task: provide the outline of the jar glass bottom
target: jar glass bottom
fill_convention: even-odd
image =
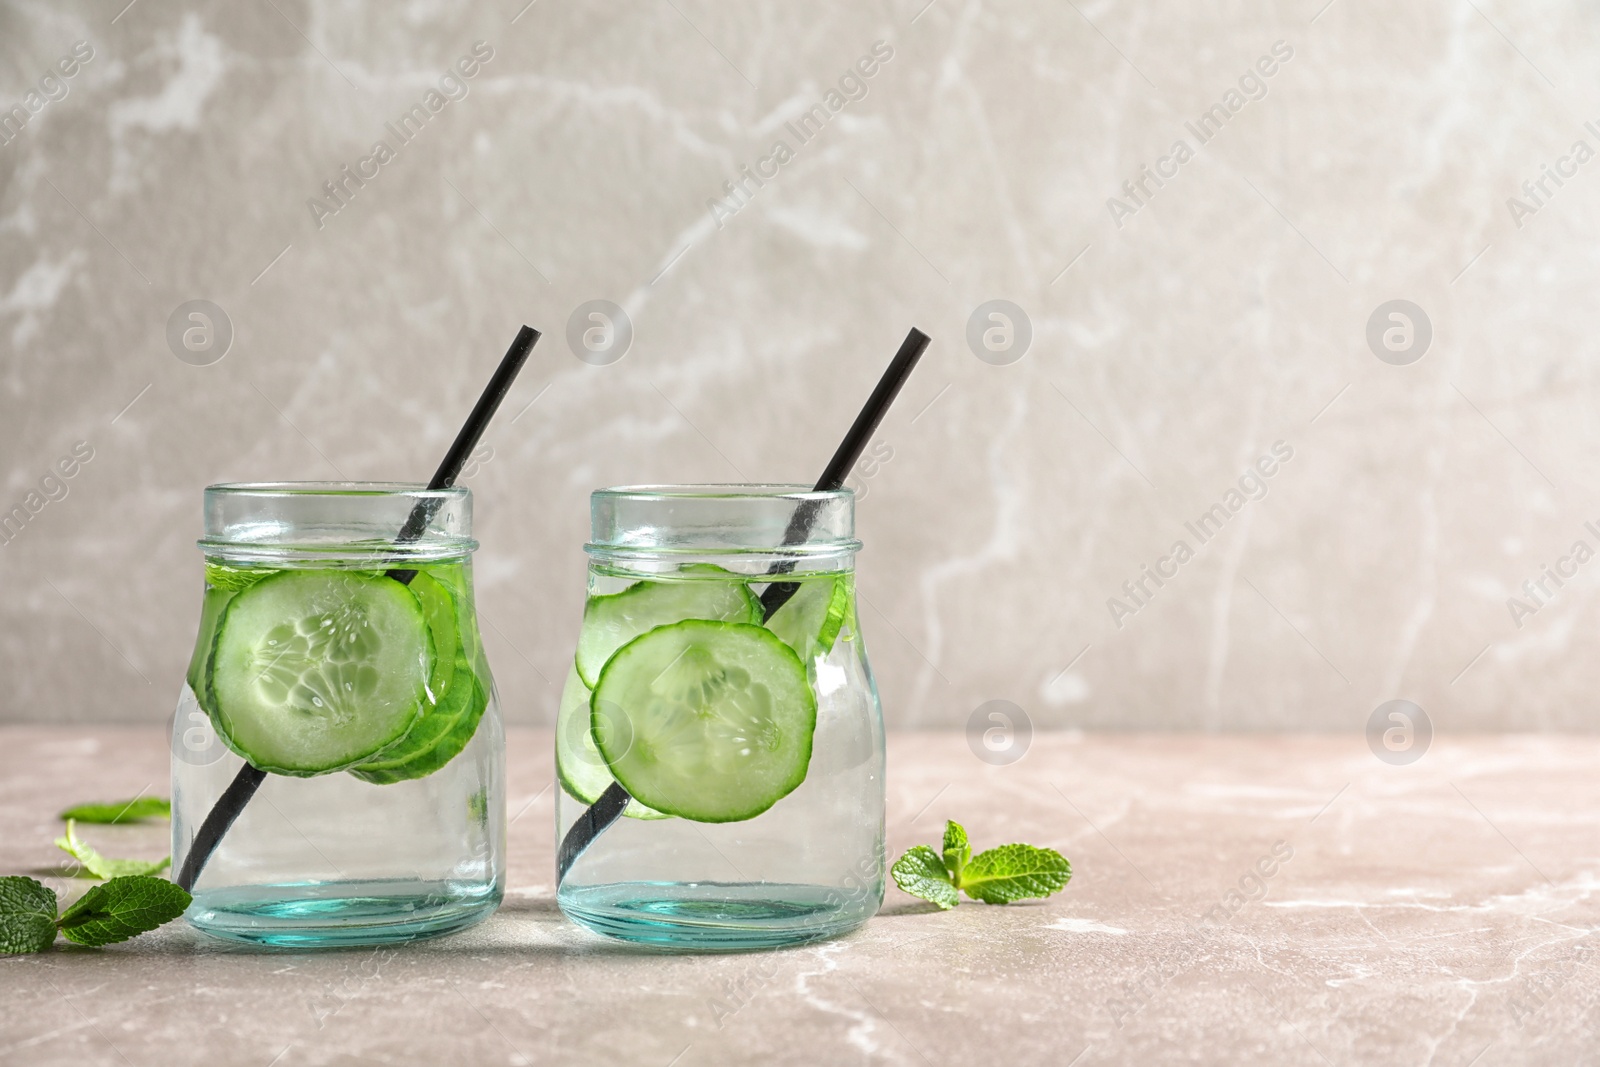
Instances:
[[[567,917],[596,932],[636,943],[699,951],[739,951],[792,945],[839,936],[864,924],[877,910],[883,890],[847,895],[837,886],[774,883],[632,882],[561,887],[557,902]]]
[[[445,935],[484,920],[500,905],[504,889],[503,737],[496,703],[492,697],[483,722],[462,752],[434,774],[392,784],[374,785],[342,773],[303,778],[268,775],[199,875],[185,919],[202,932],[237,943],[299,948],[372,946]],[[174,742],[176,775],[173,796],[174,853],[180,865],[202,821],[244,762],[221,746],[208,719],[186,686]],[[194,752],[184,746],[185,737],[197,743]]]
[[[410,941],[455,932],[486,919],[498,906],[502,897],[497,887],[480,884],[394,880],[245,886],[198,893],[185,917],[190,924],[211,935],[235,942],[282,947],[303,948],[368,946]]]

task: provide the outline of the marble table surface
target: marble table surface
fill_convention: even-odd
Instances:
[[[380,951],[261,952],[213,942],[178,923],[121,946],[0,958],[0,1063],[69,1065],[622,1064],[1069,1064],[1134,1063],[1503,1065],[1600,1062],[1600,992],[1593,949],[1600,940],[1600,738],[1561,736],[1438,737],[1422,760],[1401,768],[1378,761],[1358,737],[1038,734],[1021,762],[998,768],[978,761],[959,732],[891,735],[888,786],[891,849],[935,840],[946,816],[965,821],[979,846],[1017,840],[1056,847],[1071,857],[1076,874],[1066,891],[1044,903],[937,911],[891,888],[881,913],[859,933],[831,943],[755,955],[657,955],[609,943],[566,922],[553,905],[549,733],[514,729],[509,739],[510,885],[505,907],[487,923],[451,938]],[[165,778],[166,739],[154,728],[0,728],[0,873],[58,874],[54,813],[70,802],[132,794]],[[160,855],[165,826],[94,828],[107,852]]]

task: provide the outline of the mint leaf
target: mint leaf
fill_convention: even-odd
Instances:
[[[929,846],[917,845],[905,852],[893,865],[891,873],[897,885],[905,892],[936,904],[941,910],[948,910],[958,903],[957,894],[939,854]]]
[[[167,799],[159,797],[139,797],[126,801],[82,804],[62,811],[58,818],[96,824],[113,824],[131,822],[152,818],[171,819],[171,806]]]
[[[158,861],[123,860],[103,857],[89,844],[76,836],[76,821],[68,818],[65,836],[55,839],[56,846],[77,860],[90,875],[98,879],[158,874],[170,864],[170,856]]]
[[[959,886],[962,880],[964,870],[972,855],[971,849],[965,829],[958,823],[947,820],[943,841],[943,862],[953,884]]]
[[[59,918],[58,925],[63,935],[75,943],[88,946],[99,946],[119,942],[157,927],[182,915],[192,899],[188,892],[167,880],[146,876],[122,876],[92,887]]]
[[[1070,862],[1054,850],[1022,844],[1009,844],[985,851],[973,858],[956,885],[971,898],[992,904],[1003,904],[1025,898],[1046,897],[1064,888],[1071,876]]]
[[[0,877],[0,954],[36,953],[48,949],[55,939],[57,901],[55,892],[34,879],[20,876]]]

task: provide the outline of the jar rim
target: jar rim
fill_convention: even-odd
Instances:
[[[798,483],[690,483],[678,484],[665,483],[617,486],[593,490],[591,499],[620,498],[643,500],[658,499],[720,499],[724,500],[757,499],[769,499],[814,500],[819,502],[853,496],[855,491],[847,486],[832,490],[817,490],[810,486]]]
[[[315,496],[399,496],[429,498],[452,499],[470,495],[470,489],[464,486],[453,486],[431,490],[425,483],[390,481],[312,481],[231,482],[210,484],[205,488],[205,493],[232,496],[292,497]]]

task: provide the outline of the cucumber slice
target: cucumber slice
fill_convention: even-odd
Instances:
[[[686,574],[718,576],[640,581],[619,593],[592,597],[587,602],[576,654],[576,667],[584,684],[592,690],[607,660],[623,645],[657,626],[693,619],[741,623],[761,621],[759,602],[739,577],[716,566],[699,564],[682,568]]]
[[[753,819],[796,788],[806,778],[818,708],[803,663],[790,647],[761,625],[690,620],[656,628],[625,645],[606,663],[591,699],[593,737],[615,778],[639,801],[659,811],[701,822],[728,822]]]
[[[434,666],[429,678],[428,688],[431,701],[436,705],[445,699],[455,672],[460,648],[456,602],[447,587],[425,572],[418,571],[408,586],[421,604],[433,642],[434,652]]]
[[[556,762],[558,779],[567,793],[582,804],[591,805],[615,781],[594,743],[591,730],[590,692],[573,666],[569,670],[559,706],[556,733]],[[624,816],[642,819],[658,819],[671,817],[632,799],[623,811]]]
[[[443,768],[461,752],[475,734],[488,700],[487,668],[475,642],[466,641],[475,628],[459,626],[465,596],[464,576],[459,564],[416,573],[409,586],[423,607],[435,645],[435,667],[429,683],[433,699],[421,718],[399,741],[349,769],[352,775],[374,784],[388,784],[423,777]],[[452,650],[451,662],[445,670],[439,668],[440,650]]]
[[[426,706],[423,714],[400,739],[351,768],[352,773],[358,771],[391,769],[433,748],[447,737],[467,710],[474,693],[466,681],[472,666],[464,661],[459,661],[451,673],[461,684],[452,686],[446,697],[438,703]]]
[[[208,687],[209,661],[214,648],[217,627],[223,612],[236,593],[263,579],[280,572],[276,569],[259,567],[234,567],[208,559],[205,564],[206,585],[196,643],[185,678],[202,707],[209,711],[212,702]]]
[[[447,701],[458,709],[454,714],[444,714],[425,717],[399,744],[379,754],[383,759],[365,762],[349,769],[352,775],[373,784],[391,784],[427,776],[443,768],[463,750],[475,734],[488,703],[489,686],[463,660],[456,668],[457,680]],[[412,740],[420,732],[426,734],[413,745]]]
[[[208,584],[203,600],[202,610],[196,642],[186,677],[189,686],[203,706],[208,706],[205,686],[209,659],[213,649],[218,624],[226,608],[235,595],[235,590]]]
[[[765,624],[798,654],[803,662],[810,663],[816,658],[827,656],[848,618],[852,605],[852,584],[847,574],[821,578],[802,579],[796,591]]]
[[[228,746],[260,770],[306,777],[343,769],[400,740],[425,709],[434,653],[425,611],[407,586],[383,576],[337,569],[283,571],[236,594],[223,613],[209,670],[214,726]]]

